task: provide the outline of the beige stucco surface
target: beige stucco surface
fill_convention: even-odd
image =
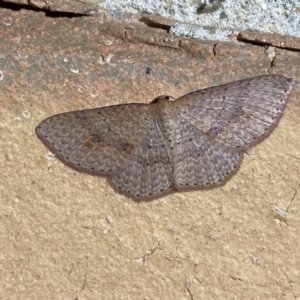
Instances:
[[[299,52],[273,48],[268,51],[262,46],[238,43],[212,43],[182,39],[179,47],[164,45],[162,41],[168,36],[163,29],[151,28],[132,20],[127,24],[119,21],[93,18],[50,18],[34,11],[12,11],[3,9],[0,13],[0,67],[3,77],[0,83],[0,167],[0,295],[4,299],[300,299],[300,209],[299,205],[300,163],[300,100],[299,96],[300,60]],[[190,91],[252,76],[270,73],[279,73],[295,78],[296,84],[293,95],[279,126],[268,139],[246,153],[244,161],[239,171],[225,186],[213,190],[176,193],[148,202],[138,203],[115,192],[105,179],[75,172],[53,157],[35,135],[34,130],[38,123],[46,117],[65,111],[132,102],[148,102],[160,94],[167,94],[177,97]],[[151,74],[146,74],[146,67],[151,67]]]

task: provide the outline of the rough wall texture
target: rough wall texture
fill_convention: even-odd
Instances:
[[[132,19],[127,23],[103,18],[82,17],[78,18],[48,18],[43,12],[1,9],[0,14],[0,115],[0,167],[0,242],[1,246],[0,267],[0,293],[3,299],[232,299],[295,299],[300,297],[299,271],[300,267],[299,237],[300,217],[299,209],[300,157],[300,108],[299,85],[295,86],[291,101],[279,126],[267,140],[247,153],[240,171],[224,187],[213,190],[178,193],[149,202],[137,203],[114,192],[105,179],[78,173],[68,168],[52,157],[34,134],[34,128],[44,118],[59,112],[130,102],[148,102],[158,95],[167,94],[176,97],[193,90],[261,74],[278,73],[292,77],[297,81],[300,77],[300,52],[235,42],[230,43],[204,42],[182,38],[178,43],[161,28],[153,28]],[[146,67],[152,68],[150,74],[146,74]]]

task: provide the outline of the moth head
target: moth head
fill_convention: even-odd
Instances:
[[[165,101],[171,101],[169,100],[174,99],[173,97],[166,95],[161,95],[153,99],[150,103],[152,104],[159,103]]]

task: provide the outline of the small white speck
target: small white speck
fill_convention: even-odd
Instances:
[[[261,3],[260,5],[263,10],[266,10],[267,8],[267,7],[266,3]]]
[[[70,71],[73,73],[78,74],[79,73],[79,69],[76,69],[70,68]]]
[[[106,60],[107,63],[110,63],[111,62],[111,58],[114,56],[111,54],[109,54]]]
[[[0,80],[3,80],[4,78],[3,72],[1,70],[0,72]]]
[[[14,121],[21,122],[22,120],[22,118],[18,117],[14,117]]]
[[[53,153],[49,152],[46,154],[47,159],[50,160],[50,161],[55,159],[55,155]]]
[[[252,263],[256,265],[260,264],[259,263],[259,257],[253,257],[252,259]]]
[[[109,40],[108,40],[106,41],[105,42],[106,45],[111,45],[113,43]]]
[[[68,58],[66,56],[63,60],[64,62],[68,62]]]
[[[92,98],[96,98],[99,94],[97,90],[93,88],[91,92],[90,90],[90,94]]]
[[[78,92],[83,93],[83,87],[79,85],[77,85],[77,88]]]
[[[141,262],[141,264],[145,262],[145,258],[144,257],[140,257],[142,258],[137,259],[140,264]]]
[[[24,110],[22,113],[22,116],[26,118],[30,118],[30,112],[28,110]]]
[[[270,59],[274,59],[276,55],[275,47],[271,47],[271,46],[267,48],[266,53]]]
[[[285,218],[286,218],[287,214],[287,212],[285,210],[281,209],[278,207],[277,206],[277,210],[280,217]]]
[[[100,65],[107,64],[111,63],[111,59],[113,56],[114,55],[110,54],[106,57],[102,55],[100,57],[98,61],[98,62]]]

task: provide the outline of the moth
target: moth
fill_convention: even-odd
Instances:
[[[78,171],[94,175],[106,176],[115,189],[133,198],[142,200],[160,196],[168,192],[191,188],[210,188],[222,185],[237,171],[242,161],[244,152],[268,137],[280,121],[291,94],[293,83],[293,79],[280,75],[263,75],[192,92],[171,102],[171,97],[163,95],[156,98],[148,104],[131,103],[64,113],[52,116],[41,122],[36,128],[36,135],[55,156],[68,166]]]

